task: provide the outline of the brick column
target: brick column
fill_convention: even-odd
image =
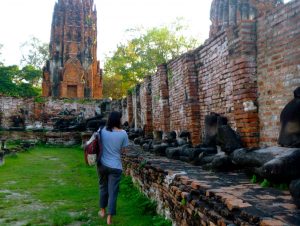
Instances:
[[[153,130],[155,131],[159,131],[168,132],[170,129],[170,117],[169,94],[168,84],[167,71],[167,66],[168,65],[165,64],[158,66],[157,71],[154,75],[151,76],[151,80],[152,112],[152,120]]]
[[[159,83],[160,97],[159,101],[161,108],[161,121],[160,119],[161,127],[163,132],[169,132],[170,130],[170,115],[169,98],[168,79],[167,72],[167,68],[165,64],[164,65],[160,65],[158,68]]]
[[[134,89],[132,96],[133,108],[133,116],[134,120],[135,128],[142,128],[141,121],[141,111],[140,94],[140,84],[138,84]]]
[[[146,77],[141,85],[140,91],[141,109],[141,122],[144,129],[145,135],[147,135],[152,134],[153,130],[152,121],[152,95],[151,97],[152,92],[151,87],[152,87],[151,82],[151,76],[147,76],[149,77]]]
[[[132,94],[130,93],[128,93],[127,98],[127,104],[128,118],[128,122],[130,126],[133,121],[133,109]]]
[[[251,20],[244,21],[241,21],[240,25],[233,31],[233,37],[229,37],[229,52],[230,54],[229,59],[231,67],[231,71],[233,80],[233,91],[234,111],[233,113],[237,131],[241,136],[244,145],[248,147],[254,147],[258,146],[259,140],[259,121],[257,105],[257,78],[256,47],[256,22]],[[234,36],[238,33],[238,37]]]
[[[126,97],[121,100],[121,104],[122,120],[122,124],[125,124],[123,123],[128,122],[128,114],[127,101],[127,97]]]
[[[184,94],[185,92],[185,98],[184,107],[186,111],[187,123],[187,129],[191,132],[191,136],[192,142],[195,146],[195,144],[200,144],[201,140],[200,139],[200,112],[198,92],[198,81],[196,68],[194,54],[188,52],[185,56],[183,63],[184,63],[183,71],[184,85],[185,89]]]

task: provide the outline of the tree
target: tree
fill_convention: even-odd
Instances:
[[[112,76],[104,76],[103,79],[103,96],[106,97],[110,97],[113,99],[118,99],[126,94],[127,90],[131,89],[130,88],[130,83],[122,81],[122,76],[120,75],[116,75]]]
[[[32,37],[32,38],[22,44],[20,48],[22,53],[22,58],[20,63],[23,67],[18,76],[14,81],[15,82],[20,84],[20,81],[31,84],[33,87],[38,88],[40,89],[42,78],[42,69],[49,58],[49,45],[46,43],[41,42],[38,38],[34,37]]]
[[[12,82],[13,78],[14,75],[18,73],[18,66],[14,66],[16,65],[12,66],[4,67],[6,66],[0,66],[0,94],[8,95],[9,96],[14,95],[17,91],[17,85]]]
[[[169,26],[163,26],[161,27],[148,29],[138,28],[131,29],[127,31],[133,38],[124,43],[119,44],[112,56],[107,58],[104,67],[105,74],[104,78],[104,85],[103,92],[105,97],[121,98],[121,97],[126,95],[127,89],[132,87],[143,79],[144,77],[155,73],[157,66],[163,64],[189,50],[195,48],[198,43],[195,39],[184,37],[183,32],[188,28],[182,25],[180,20],[178,20]]]
[[[40,82],[42,75],[42,71],[39,69],[38,69],[31,65],[26,65],[28,66],[23,67],[19,72],[14,78],[14,82],[15,82],[18,84],[24,83],[28,83],[32,85],[34,87],[38,87],[40,86]]]
[[[42,72],[41,67],[45,64],[46,56],[46,50],[48,55],[48,48],[49,47],[45,48],[46,44],[42,44],[38,39],[32,38],[27,44],[23,44],[23,51],[26,46],[28,55],[23,55],[23,62],[28,64],[21,69],[15,65],[9,66],[5,66],[0,61],[0,94],[10,96],[29,97],[36,96],[41,94],[41,90],[40,83],[42,76]],[[2,47],[0,43],[0,51]],[[1,50],[0,55],[1,57]]]
[[[49,45],[50,44],[41,42],[38,38],[34,37],[31,38],[31,39],[23,43],[20,48],[22,53],[22,58],[20,62],[20,64],[24,66],[27,65],[31,65],[41,70],[45,64],[46,60],[50,59],[49,58]]]
[[[12,66],[0,66],[0,94],[9,96],[13,96],[28,97],[37,96],[41,93],[41,89],[38,87],[34,87],[32,84],[35,79],[36,79],[37,75],[40,71],[40,70],[35,69],[31,66],[29,66],[25,67],[20,70],[18,66],[14,65]]]

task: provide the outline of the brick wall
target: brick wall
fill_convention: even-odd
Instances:
[[[189,226],[208,225],[212,226],[239,225],[275,226],[284,225],[299,225],[299,211],[290,196],[289,192],[277,190],[273,188],[265,188],[249,182],[249,178],[244,173],[230,172],[222,173],[208,171],[181,161],[173,160],[160,156],[155,156],[151,154],[142,155],[140,149],[135,146],[130,146],[128,152],[122,156],[124,173],[131,176],[133,180],[146,195],[157,203],[157,211],[172,221],[172,226]],[[273,203],[278,203],[275,207]]]
[[[131,124],[133,123],[133,102],[132,95],[130,92],[127,96],[127,109],[128,119],[128,123]]]
[[[191,138],[193,143],[200,143],[199,124],[199,103],[197,90],[197,76],[194,58],[194,53],[187,53],[176,59],[168,63],[167,68],[168,68],[167,73],[168,77],[169,93],[170,121],[170,129],[176,131],[178,135],[182,130],[189,130],[192,136]]]
[[[26,98],[22,99],[13,97],[0,97],[0,106],[1,120],[1,124],[0,126],[3,128],[8,128],[12,124],[11,120],[11,116],[19,114],[21,114],[21,111],[24,111],[26,116],[25,120],[26,120],[28,124],[33,124],[34,114],[35,113],[34,108],[34,103],[31,98]]]
[[[140,84],[138,84],[135,88],[132,95],[133,117],[133,121],[136,129],[137,128],[142,128],[141,119],[141,106],[140,89]]]
[[[231,75],[228,70],[229,65],[229,61],[228,57],[229,53],[227,36],[224,32],[219,34],[213,38],[206,41],[205,44],[198,49],[195,50],[195,62],[197,66],[198,76],[198,82],[199,90],[198,88],[200,111],[200,117],[201,131],[202,137],[204,132],[204,117],[211,112],[215,112],[226,116],[234,127],[235,125],[233,119],[233,99],[232,95],[233,91],[233,83]]]
[[[287,4],[280,4],[275,8],[273,3],[266,9],[259,8],[259,18],[253,17],[240,18],[237,24],[228,27],[216,33],[200,47],[177,58],[172,60],[166,64],[158,66],[157,71],[151,78],[152,102],[152,125],[145,124],[149,127],[153,126],[153,130],[168,132],[174,130],[178,133],[183,130],[191,131],[193,144],[201,143],[204,133],[204,117],[212,112],[220,114],[228,118],[229,123],[241,136],[244,145],[248,147],[255,147],[261,145],[276,145],[280,126],[279,116],[282,109],[292,98],[294,89],[300,85],[300,2],[295,0]],[[141,92],[141,100],[145,99],[145,94]],[[143,120],[148,124],[151,120]],[[147,84],[142,84],[143,88]]]
[[[122,121],[121,121],[123,125],[125,122],[129,122],[128,118],[129,120],[128,113],[128,109],[127,98],[123,98],[121,102],[122,112]]]
[[[151,87],[151,77],[149,76],[147,77],[146,77],[140,87],[140,94],[141,114],[141,123],[142,127],[144,130],[145,134],[151,134],[153,129],[152,126],[152,106]]]
[[[160,115],[161,117],[161,108],[159,103],[160,99],[160,94],[159,77],[158,73],[156,73],[151,76],[151,83],[152,89],[151,87],[152,93],[152,116],[153,122],[152,120],[153,130],[158,130],[158,131],[162,130],[160,120],[161,120]]]
[[[84,118],[90,118],[95,116],[95,112],[99,110],[101,105],[103,101],[101,100],[86,101],[85,103],[78,101],[73,101],[69,99],[59,99],[45,98],[41,101],[36,101],[32,98],[0,97],[0,110],[1,120],[0,127],[6,129],[11,127],[13,123],[11,117],[18,115],[24,117],[25,121],[25,128],[33,128],[42,127],[46,129],[52,129],[55,121],[59,114],[66,110],[69,111],[73,111],[73,115],[83,114]],[[110,107],[106,111],[115,110],[121,111],[121,105],[119,101],[114,102],[109,102]]]
[[[200,117],[201,131],[202,137],[204,132],[204,117],[212,112],[220,114],[228,118],[229,123],[241,136],[245,146],[258,146],[258,121],[257,108],[255,105],[257,97],[256,68],[256,44],[255,21],[246,20],[240,22],[239,26],[227,29],[226,32],[221,32],[213,38],[208,40],[202,47],[195,51],[196,59],[196,64],[198,67],[198,78],[200,109]]]
[[[232,32],[238,34],[238,38],[234,35],[229,37],[229,49],[230,71],[233,83],[233,110],[234,117],[233,121],[235,122],[237,131],[240,135],[245,146],[254,147],[258,146],[259,136],[259,121],[257,109],[257,83],[256,66],[257,68],[256,59],[256,21],[244,20],[239,25],[237,29]]]
[[[152,90],[153,130],[171,131],[175,130],[178,133],[184,130],[191,132],[193,144],[200,144],[204,133],[204,117],[212,112],[218,113],[228,118],[230,125],[240,133],[246,146],[258,146],[258,120],[256,103],[257,93],[256,89],[257,85],[256,80],[256,44],[255,21],[242,21],[239,26],[220,33],[216,36],[206,41],[204,45],[193,51],[185,54],[171,61],[166,65],[159,66],[156,74],[152,76],[151,84]],[[252,108],[245,107],[245,104],[252,105]]]
[[[152,109],[153,115],[152,120],[153,130],[166,132],[170,131],[170,118],[169,97],[168,83],[167,72],[167,65],[160,65],[157,70],[157,73],[155,74],[151,77],[152,91]]]
[[[287,4],[277,8],[270,13],[263,17],[259,18],[257,23],[258,51],[257,59],[258,63],[257,73],[258,83],[258,96],[260,126],[260,144],[269,146],[277,144],[280,128],[280,123],[279,119],[281,111],[286,104],[293,98],[293,92],[295,88],[300,86],[300,1],[294,0]]]
[[[51,145],[57,145],[70,146],[82,144],[83,140],[82,133],[80,132],[63,132],[39,131],[41,132],[35,131],[0,131],[0,136],[1,140],[6,141],[20,141],[34,143],[43,143]],[[88,140],[91,136],[91,133],[88,134]]]
[[[175,130],[178,134],[185,129],[191,132],[192,140],[193,144],[200,144],[204,133],[204,121],[205,115],[215,112],[227,117],[232,127],[240,133],[246,146],[258,146],[258,124],[257,109],[254,104],[256,103],[256,57],[255,59],[256,48],[255,21],[242,21],[238,27],[220,33],[216,36],[206,41],[204,45],[193,51],[185,54],[167,63],[169,64],[159,66],[156,73],[151,77],[153,130],[160,130],[166,132]],[[253,108],[244,108],[245,103],[253,104]],[[141,91],[141,100],[146,98]],[[142,84],[143,88],[147,84]],[[142,108],[147,105],[143,104]]]

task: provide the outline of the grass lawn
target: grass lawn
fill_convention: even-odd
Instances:
[[[0,167],[0,225],[68,225],[72,226],[87,225],[106,225],[106,220],[101,219],[97,216],[98,208],[98,180],[95,168],[86,166],[83,159],[83,153],[81,147],[66,148],[39,146],[26,152],[6,156],[5,161],[5,165]],[[155,205],[142,195],[133,185],[129,177],[123,177],[121,182],[120,191],[118,199],[117,216],[113,218],[114,225],[135,226],[167,226],[172,224],[155,214]]]

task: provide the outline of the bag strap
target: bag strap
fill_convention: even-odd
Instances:
[[[101,142],[102,137],[101,133],[102,135],[102,131],[104,127],[100,127],[97,131],[97,135],[100,139]]]
[[[97,130],[97,134],[98,148],[99,148],[97,157],[97,161],[99,161],[101,158],[103,149],[102,151],[102,131],[103,127],[101,127]]]

